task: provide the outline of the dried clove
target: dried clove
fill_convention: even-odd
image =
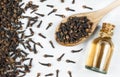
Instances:
[[[44,66],[51,67],[51,63],[42,63],[40,62],[38,63]]]
[[[75,10],[68,7],[66,7],[65,10],[68,11],[73,11],[74,13]]]
[[[21,7],[26,3],[22,3],[18,6]]]
[[[18,71],[22,73],[27,73],[25,71],[19,70]]]
[[[73,53],[80,52],[84,49],[82,48],[78,50],[74,50],[70,51]]]
[[[32,67],[32,64],[33,58],[31,58],[29,64],[30,67]]]
[[[42,33],[39,33],[38,35],[45,39],[46,39],[46,35],[45,37]]]
[[[46,28],[46,30],[50,28],[53,24],[51,21]]]
[[[30,27],[31,27],[39,20],[33,20],[33,23],[30,23]]]
[[[64,52],[58,59],[57,57],[57,61],[61,61],[61,60],[65,54]]]
[[[22,57],[21,62],[23,62],[30,59],[31,58],[23,58]]]
[[[28,38],[33,36],[33,34],[28,35],[24,36],[24,38]]]
[[[27,23],[26,30],[29,26],[30,28],[30,18]]]
[[[61,0],[61,3],[64,3],[64,0]]]
[[[17,71],[24,74],[18,77],[22,77],[26,75],[26,72],[21,70],[19,70]]]
[[[68,71],[69,77],[72,77],[72,72],[70,71]]]
[[[20,38],[23,39],[25,37],[24,33],[22,33]]]
[[[65,15],[59,14],[55,14],[55,16],[58,16],[62,18],[65,18]]]
[[[92,10],[94,9],[88,6],[84,5],[82,7],[86,9],[88,9]]]
[[[30,70],[28,66],[29,65],[24,65],[25,68],[25,72],[30,72]]]
[[[34,44],[34,46],[33,50],[36,55],[38,52],[36,48],[36,44]]]
[[[56,77],[59,77],[59,70],[57,68],[56,73]]]
[[[41,73],[37,73],[37,77],[40,77]]]
[[[30,52],[34,50],[30,47],[28,46],[27,46],[26,45],[27,48]]]
[[[53,8],[55,6],[53,5],[45,5],[48,7]]]
[[[29,29],[31,33],[31,35],[34,35],[34,30],[33,32],[32,28],[29,28]]]
[[[52,11],[48,13],[48,16],[51,14],[56,12],[57,10],[58,9],[53,9]]]
[[[30,38],[29,37],[28,41],[33,43],[36,44],[36,42],[32,40],[34,39]]]
[[[69,63],[75,63],[77,62],[67,59],[66,62]]]
[[[72,0],[72,4],[76,3],[75,2],[75,0]]]
[[[45,2],[47,0],[40,0],[40,2]]]
[[[35,9],[30,12],[31,14],[35,12],[36,11],[38,10]]]
[[[33,10],[36,10],[39,6],[32,3],[34,2],[30,1],[26,4],[25,9],[25,10],[29,9],[29,8]]]
[[[26,40],[26,43],[28,47],[32,47],[31,46],[28,40]]]
[[[34,21],[34,23],[37,19],[38,21],[38,16],[34,16],[36,17],[31,17],[27,18],[31,21]]]
[[[48,73],[50,74],[46,74],[45,77],[49,76],[53,76],[55,74],[51,73]]]
[[[52,41],[49,41],[49,42],[52,47],[52,48],[56,48],[55,47]]]
[[[28,53],[22,50],[19,51],[22,53],[26,56],[28,55]]]
[[[18,31],[18,34],[21,34],[25,32],[25,30],[21,31]]]
[[[42,17],[46,16],[44,14],[36,13],[35,14]]]
[[[25,50],[26,48],[26,47],[24,43],[22,42],[20,42],[21,44],[24,48]]]
[[[42,48],[44,47],[40,44],[42,43],[36,43],[36,45],[38,45]]]
[[[41,28],[40,27],[42,23],[42,19],[39,24],[38,23],[37,28]]]
[[[46,58],[51,57],[55,57],[52,55],[44,54],[45,59]]]

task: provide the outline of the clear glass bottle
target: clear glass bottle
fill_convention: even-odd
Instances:
[[[107,23],[103,23],[102,28],[100,31],[99,37],[93,40],[93,41],[91,45],[91,49],[89,54],[88,57],[85,67],[88,69],[98,72],[106,74],[108,69],[109,63],[110,65],[110,60],[113,53],[114,46],[112,41],[111,39],[113,38],[111,38],[113,34],[113,30],[115,26],[111,24]]]

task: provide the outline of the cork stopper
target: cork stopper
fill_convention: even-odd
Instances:
[[[113,31],[115,27],[113,24],[107,23],[103,23],[102,28],[100,31],[100,35],[103,37],[111,37],[113,35]]]

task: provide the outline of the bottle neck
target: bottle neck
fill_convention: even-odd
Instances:
[[[100,32],[99,36],[102,38],[107,37],[108,38],[112,38],[113,33],[107,34],[109,33]]]

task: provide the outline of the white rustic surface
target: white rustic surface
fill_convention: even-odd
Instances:
[[[93,11],[101,9],[105,7],[109,4],[115,0],[74,0],[76,1],[75,4],[71,4],[72,0],[65,0],[64,4],[59,1],[61,0],[47,0],[46,2],[42,3],[39,2],[39,0],[33,0],[33,3],[39,5],[40,5],[39,10],[36,12],[40,13],[44,13],[45,15],[45,17],[41,18],[38,19],[40,20],[38,21],[43,20],[43,22],[40,28],[38,29],[37,30],[36,26],[39,22],[36,25],[34,25],[33,29],[35,32],[35,33],[34,37],[32,37],[35,41],[39,41],[45,47],[42,49],[38,47],[37,50],[40,51],[36,55],[32,53],[30,53],[29,57],[33,57],[34,58],[33,63],[33,68],[32,68],[30,73],[29,73],[24,77],[36,77],[37,73],[39,72],[41,73],[41,77],[46,77],[43,75],[54,72],[54,76],[51,77],[56,77],[55,73],[56,69],[58,69],[60,70],[59,77],[69,77],[69,75],[67,73],[68,70],[72,71],[72,73],[73,77],[117,77],[119,76],[120,66],[120,35],[120,7],[117,8],[112,11],[105,16],[99,23],[99,29],[85,42],[76,46],[70,47],[61,46],[56,42],[54,37],[55,29],[62,19],[62,18],[55,16],[55,14],[50,14],[52,15],[48,16],[47,15],[52,9],[48,7],[46,7],[47,4],[51,4],[55,6],[58,10],[56,13],[57,14],[64,14],[67,16],[69,16],[73,14],[85,12],[91,12],[91,10],[83,9],[82,6],[83,4],[91,7],[94,9]],[[114,51],[110,65],[108,73],[106,75],[95,72],[85,69],[85,63],[90,46],[91,41],[95,38],[98,37],[98,33],[100,29],[103,22],[108,22],[113,24],[116,25],[114,33],[113,40],[115,47]],[[42,62],[48,62],[52,63],[52,67],[46,67],[42,66],[38,63],[39,61]],[[73,49],[76,50],[81,48],[85,48],[84,49],[82,52],[73,54],[73,53],[69,52]],[[70,59],[77,62],[75,63],[77,64],[68,64],[64,61],[67,59]],[[69,12],[65,11],[65,7],[69,7],[67,6],[76,10],[76,12]],[[63,61],[59,62],[56,60],[62,53],[65,53],[65,55],[62,60]],[[51,54],[55,56],[54,58],[44,58],[43,55],[45,54]],[[41,32],[48,37],[45,39],[42,38],[37,35],[37,34]],[[46,30],[45,29],[47,26],[49,22],[53,22],[53,26]],[[55,46],[55,49],[52,48],[49,43],[49,40],[52,40]],[[28,10],[26,14],[25,15],[35,16],[35,14],[32,14],[28,13],[32,10]],[[27,24],[27,20],[23,20],[24,23]],[[30,0],[24,0],[24,2],[28,2]]]

